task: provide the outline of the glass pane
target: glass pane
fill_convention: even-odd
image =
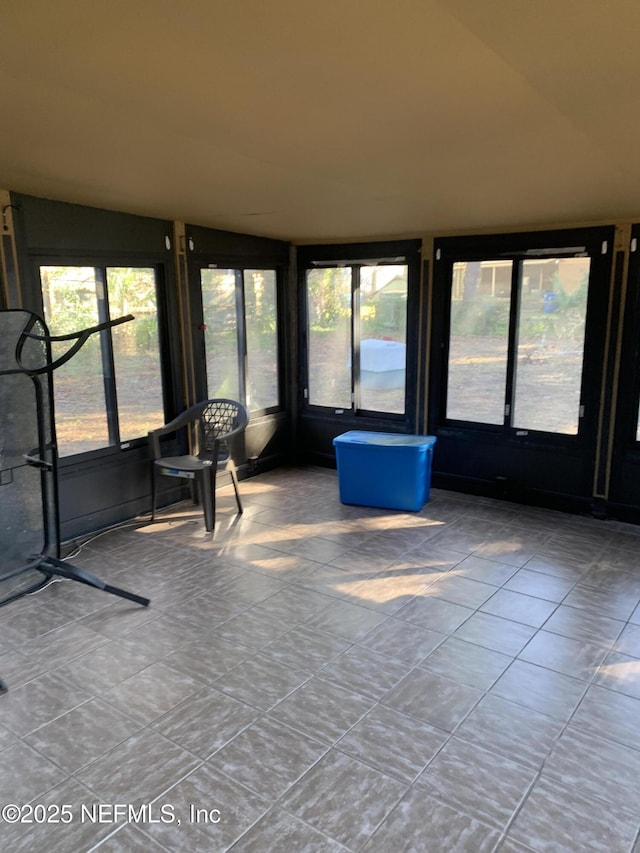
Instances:
[[[404,413],[405,407],[407,300],[407,277],[408,269],[406,265],[362,266],[360,273],[360,384],[359,408],[381,412]]]
[[[279,406],[278,365],[277,294],[275,270],[244,270],[244,281],[247,351],[247,406],[253,411]]]
[[[574,435],[578,431],[587,299],[590,262],[590,258],[546,258],[524,261],[522,265],[521,298],[518,322],[518,347],[513,419],[513,427]]]
[[[136,319],[113,329],[112,335],[116,382],[120,436],[120,442],[146,436],[149,430],[162,425],[164,421],[164,414],[160,359],[155,270],[151,268],[112,267],[107,269],[107,283],[109,298],[110,319],[115,319],[129,313]]]
[[[239,271],[227,269],[201,269],[201,282],[203,309],[206,367],[208,398],[220,397],[238,400],[240,396],[238,349],[238,325],[236,295],[236,283],[240,275]]]
[[[447,418],[492,424],[504,424],[504,418],[512,265],[512,261],[484,261],[480,262],[455,262],[453,268],[447,392]]]
[[[66,364],[55,371],[53,376],[56,432],[59,456],[66,456],[108,446],[109,440],[103,372],[101,335],[92,335],[75,356]],[[102,286],[93,267],[40,266],[40,274],[45,318],[51,334],[60,335],[79,331],[100,322],[98,312],[98,299],[103,297]],[[69,342],[53,343],[52,350],[54,360],[69,349]]]
[[[351,351],[352,347],[351,326],[351,283],[352,277],[350,268],[310,269],[307,274],[308,348],[309,374],[308,378],[309,404],[346,409],[351,409]]]

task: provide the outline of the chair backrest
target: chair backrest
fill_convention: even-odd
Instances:
[[[201,403],[201,412],[199,418],[199,430],[198,441],[200,457],[211,458],[215,455],[228,454],[230,450],[229,442],[231,438],[245,429],[249,419],[248,411],[243,405],[236,401],[228,399],[213,399]]]

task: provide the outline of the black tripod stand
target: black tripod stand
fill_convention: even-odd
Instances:
[[[44,587],[55,576],[80,582],[144,606],[150,603],[148,599],[108,584],[92,574],[60,559],[60,547],[57,472],[57,454],[54,425],[52,371],[73,357],[90,335],[134,318],[129,316],[104,323],[71,335],[51,336],[41,318],[27,310],[0,311],[0,584],[6,591],[0,602],[0,607]],[[69,349],[59,359],[51,360],[51,341],[69,343]],[[6,692],[7,686],[0,679],[0,693]]]

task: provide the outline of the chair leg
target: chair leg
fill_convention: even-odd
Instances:
[[[156,467],[154,463],[152,463],[151,470],[151,496],[152,500],[151,513],[151,522],[155,519],[156,506],[157,494],[157,474]]]
[[[215,480],[212,484],[212,475],[211,468],[204,468],[197,476],[199,482],[200,492],[200,497],[203,508],[206,530],[209,532],[213,532],[215,524],[215,503],[213,489],[215,485]]]

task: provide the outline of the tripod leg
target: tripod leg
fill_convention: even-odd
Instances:
[[[44,560],[40,570],[50,575],[58,575],[65,578],[83,583],[106,592],[131,601],[146,607],[150,604],[150,599],[140,596],[117,587],[111,586],[92,574],[83,569],[77,567],[53,557],[48,557]]]

